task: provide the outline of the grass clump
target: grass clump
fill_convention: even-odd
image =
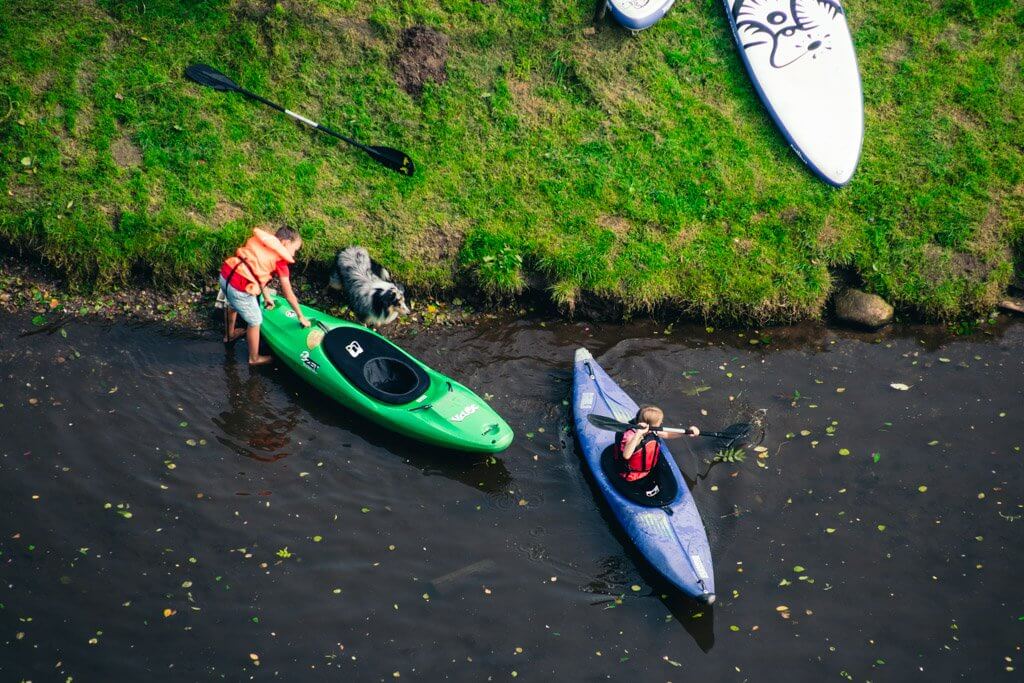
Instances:
[[[81,1],[72,12],[57,2],[11,0],[0,10],[0,177],[0,241],[37,254],[81,286],[113,287],[137,273],[169,287],[205,279],[254,225],[289,222],[306,236],[305,260],[328,259],[337,248],[359,241],[414,287],[441,292],[469,279],[490,295],[515,295],[530,283],[544,282],[554,300],[571,307],[583,295],[606,297],[638,310],[666,303],[708,316],[782,319],[817,315],[831,291],[830,267],[853,267],[874,291],[902,307],[942,319],[990,307],[1013,275],[1012,246],[1024,239],[1024,68],[1020,58],[1024,11],[1008,0],[848,2],[864,85],[867,129],[861,166],[848,189],[834,191],[810,175],[773,127],[743,70],[719,1],[677,4],[664,21],[636,38],[608,24],[587,36],[592,2],[421,0],[376,3],[243,0],[215,3]],[[210,62],[251,89],[362,140],[408,150],[419,168],[413,180],[386,172],[349,149],[239,97],[201,89],[181,76],[192,61]],[[413,97],[398,88],[392,71],[401,30],[415,24],[430,25],[449,37],[446,80]]]

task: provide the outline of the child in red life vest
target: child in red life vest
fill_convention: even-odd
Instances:
[[[636,493],[649,497],[656,496],[659,490],[656,478],[649,476],[654,469],[661,454],[659,440],[679,438],[685,434],[660,432],[664,416],[663,410],[655,406],[645,406],[639,409],[634,423],[636,427],[623,433],[618,444],[617,456],[624,485]],[[691,426],[685,435],[693,437],[699,436],[700,432],[697,427]]]
[[[290,284],[289,265],[295,262],[295,255],[302,246],[301,236],[293,228],[281,227],[273,235],[261,229],[254,229],[253,234],[232,256],[225,260],[221,268],[219,282],[228,304],[225,310],[225,331],[224,342],[229,343],[245,335],[247,340],[249,363],[252,367],[272,362],[272,357],[259,354],[259,332],[262,321],[262,312],[257,297],[263,293],[265,306],[269,310],[273,309],[275,303],[265,295],[264,289],[276,273],[280,281],[282,293],[296,314],[299,322],[305,328],[311,324],[303,314]],[[235,329],[239,315],[249,325],[244,331]]]

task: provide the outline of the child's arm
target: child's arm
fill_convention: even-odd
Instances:
[[[310,322],[303,314],[296,297],[290,284],[290,277],[281,275],[279,277],[283,295],[297,315],[299,323],[304,327],[310,327]]]
[[[648,431],[647,425],[644,423],[640,423],[623,445],[622,452],[625,458],[629,458],[639,445]]]
[[[687,433],[675,432],[656,432],[660,439],[675,439],[687,436],[694,437],[699,436],[700,430],[695,426],[691,426]]]

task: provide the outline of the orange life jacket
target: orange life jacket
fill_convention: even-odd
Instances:
[[[621,476],[627,481],[634,481],[646,477],[654,469],[660,455],[660,440],[656,434],[651,432],[644,437],[633,453],[627,456],[622,450],[621,436],[617,448],[620,461],[624,466]]]
[[[246,293],[257,296],[261,293],[262,289],[272,278],[277,263],[282,260],[290,264],[295,262],[293,257],[277,237],[256,227],[252,236],[237,250],[235,255],[225,260],[225,264],[248,281],[245,289]]]

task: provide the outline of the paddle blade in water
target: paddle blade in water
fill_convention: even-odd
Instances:
[[[193,64],[186,68],[185,73],[187,77],[195,82],[208,87],[211,87],[219,91],[236,91],[241,88],[227,76],[210,66],[203,64]]]
[[[389,147],[379,146],[367,146],[363,148],[367,154],[383,165],[405,176],[413,176],[415,172],[415,167],[411,159],[404,152]]]

